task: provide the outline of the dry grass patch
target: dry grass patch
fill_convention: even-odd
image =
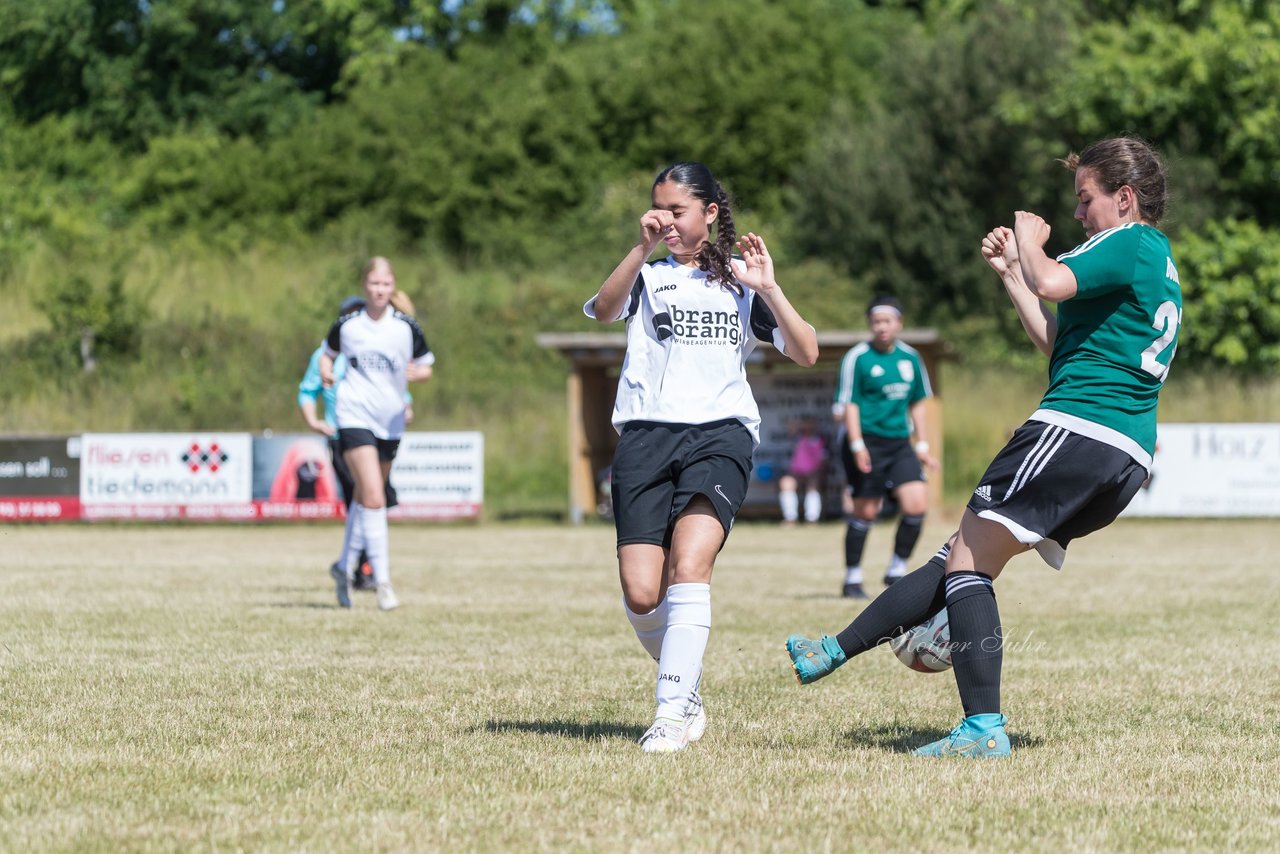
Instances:
[[[1061,577],[1028,557],[1013,563],[996,588],[1013,647],[1006,657],[1005,698],[1016,755],[1006,762],[940,762],[911,758],[906,751],[947,731],[960,717],[952,678],[914,674],[877,649],[816,686],[797,687],[781,647],[788,631],[837,631],[854,613],[839,596],[841,526],[788,530],[740,525],[719,561],[704,690],[711,718],[706,739],[679,756],[642,756],[635,742],[652,715],[653,672],[621,613],[609,528],[393,527],[394,572],[404,607],[382,615],[364,593],[351,613],[336,609],[325,570],[341,532],[320,527],[0,527],[0,570],[8,583],[0,608],[0,779],[0,838],[9,850],[338,849],[415,850],[787,850],[1272,848],[1280,843],[1280,744],[1274,659],[1274,521],[1254,522],[1125,522],[1076,545]],[[867,555],[888,554],[891,528],[875,529]],[[941,521],[929,524],[921,554],[948,532]]]

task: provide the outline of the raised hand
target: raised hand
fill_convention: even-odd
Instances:
[[[776,285],[773,263],[764,241],[760,236],[750,232],[736,240],[736,246],[742,257],[744,269],[738,276],[739,280],[750,289],[757,292],[769,290]]]
[[[1025,211],[1015,211],[1014,235],[1017,242],[1023,245],[1043,247],[1050,235],[1050,226],[1039,216],[1033,213]]]
[[[669,233],[674,226],[674,216],[669,210],[654,209],[647,212],[640,218],[641,232],[641,243],[650,251]]]
[[[1017,264],[1018,258],[1017,244],[1012,230],[1006,227],[1001,226],[994,229],[983,238],[981,248],[982,256],[993,270],[1002,276]]]

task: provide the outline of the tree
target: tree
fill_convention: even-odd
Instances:
[[[871,290],[899,294],[917,318],[926,321],[972,314],[1004,317],[1002,295],[977,254],[982,235],[997,224],[1011,225],[1013,210],[1031,206],[1054,218],[1070,188],[1066,174],[1054,167],[1052,158],[1063,154],[1018,131],[1013,117],[1023,103],[1032,100],[1069,46],[1059,37],[1068,20],[1053,7],[1036,10],[1011,2],[992,2],[973,12],[941,13],[899,31],[878,70],[886,84],[871,102],[838,101],[828,121],[817,129],[796,180],[797,239],[802,250],[842,264]]]

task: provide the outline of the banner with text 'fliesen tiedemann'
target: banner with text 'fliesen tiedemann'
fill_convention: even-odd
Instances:
[[[96,520],[139,521],[308,521],[341,520],[346,514],[325,439],[313,434],[254,437],[247,433],[193,432],[189,433],[103,434],[50,438],[0,437],[0,524],[11,522]],[[391,519],[437,521],[480,518],[483,507],[483,435],[477,432],[405,433],[390,477],[401,503],[389,513]]]
[[[248,433],[195,432],[158,434],[86,434],[82,437],[80,467],[80,496],[82,517],[88,520],[251,520],[258,517],[252,501],[252,440]]]

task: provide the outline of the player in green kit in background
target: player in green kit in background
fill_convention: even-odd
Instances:
[[[862,554],[871,528],[881,511],[886,494],[893,496],[902,514],[895,536],[894,553],[884,576],[886,587],[902,577],[921,531],[928,503],[924,467],[937,468],[926,438],[924,400],[933,395],[924,363],[915,349],[897,339],[902,327],[902,305],[892,295],[874,297],[866,312],[873,339],[851,348],[842,359],[832,411],[842,423],[841,457],[853,501],[845,536],[845,579],[841,595],[850,598],[867,598],[863,588]]]
[[[1076,219],[1082,224],[1087,241],[1054,260],[1045,253],[1050,227],[1036,214],[1018,210],[1013,228],[997,227],[982,240],[982,255],[1001,280],[1030,339],[1050,357],[1049,385],[1039,406],[990,465],[970,499],[958,531],[931,561],[881,594],[842,633],[813,640],[792,634],[786,645],[799,680],[806,684],[821,678],[846,661],[946,609],[950,628],[954,672],[966,718],[946,737],[916,750],[918,755],[996,757],[1011,752],[999,701],[1004,642],[992,583],[1012,557],[1034,547],[1046,561],[1060,570],[1070,541],[1109,525],[1129,503],[1147,476],[1155,446],[1158,396],[1177,348],[1182,309],[1179,279],[1167,237],[1155,227],[1164,214],[1167,199],[1165,167],[1156,152],[1141,139],[1115,138],[1101,141],[1061,161],[1075,172]],[[1057,303],[1056,314],[1044,304]]]

